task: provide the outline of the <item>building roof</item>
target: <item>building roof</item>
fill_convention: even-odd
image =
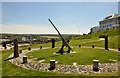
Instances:
[[[94,28],[99,28],[101,26],[94,26],[96,27],[91,27]]]
[[[120,17],[120,14],[113,14],[109,16],[108,16],[101,20],[102,21],[114,18]]]

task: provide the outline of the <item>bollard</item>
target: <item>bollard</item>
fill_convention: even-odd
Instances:
[[[79,45],[79,48],[81,48],[81,45]]]
[[[3,44],[4,49],[7,49],[6,43]]]
[[[32,50],[31,49],[31,47],[28,47],[28,51]]]
[[[49,70],[51,70],[55,69],[55,60],[50,60],[50,66]]]
[[[118,51],[120,51],[120,48],[118,48]]]
[[[92,48],[96,47],[94,46],[96,45],[92,45]]]
[[[23,59],[23,63],[27,63],[27,56],[24,56]]]
[[[42,49],[42,46],[40,46],[40,49]]]
[[[99,67],[98,69],[99,64],[99,60],[93,60],[93,70],[95,71],[99,71]]]
[[[19,50],[19,53],[22,53],[22,50]]]

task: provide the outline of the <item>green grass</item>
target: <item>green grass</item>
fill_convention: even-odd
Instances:
[[[82,39],[86,39],[84,38],[88,39],[91,38],[91,39],[95,38],[93,39],[99,38],[100,35],[108,35],[110,37],[119,35],[118,31],[120,30],[118,29],[112,29],[108,30],[105,30],[98,32],[86,35],[84,35],[77,38]]]
[[[29,47],[34,48],[40,48],[41,45],[43,48],[46,47],[51,47],[52,43],[50,41],[49,43],[39,44],[33,44]],[[27,49],[28,49],[29,46],[22,46],[18,48],[24,50]],[[61,45],[61,41],[57,42],[56,41],[55,46],[58,47]]]
[[[88,35],[85,35],[74,38],[70,41],[70,46],[75,48],[72,49],[77,52],[76,54],[72,54],[64,55],[57,56],[53,55],[53,53],[58,51],[59,49],[58,48],[52,49],[39,50],[34,52],[34,51],[26,55],[30,56],[34,56],[34,58],[38,58],[39,59],[35,61],[38,61],[42,59],[45,59],[45,63],[49,63],[50,58],[51,59],[56,59],[54,60],[58,61],[58,64],[72,64],[73,62],[77,62],[77,64],[92,64],[92,60],[94,59],[98,59],[100,62],[101,63],[106,63],[110,62],[107,60],[111,59],[116,60],[118,59],[118,53],[113,51],[109,51],[96,49],[91,49],[77,48],[78,45],[81,44],[84,46],[91,46],[93,43],[96,46],[104,47],[104,41],[98,41],[99,39],[99,35],[108,35],[109,39],[109,47],[112,48],[117,48],[118,46],[118,29],[110,29],[112,30],[103,31]],[[3,51],[2,52],[2,56],[1,55],[0,57],[2,57],[2,74],[4,76],[110,76],[118,76],[118,72],[106,73],[95,74],[87,75],[71,74],[64,74],[56,72],[47,72],[31,70],[28,70],[18,67],[17,66],[12,64],[8,61],[3,61],[8,58],[9,55],[13,53],[13,50],[5,50]],[[44,47],[51,47],[51,43],[44,43],[46,44],[34,44],[30,47],[35,48],[39,48],[40,46],[41,45]],[[60,47],[61,44],[62,46],[61,42],[56,42],[56,47]],[[23,49],[24,50],[28,48],[28,46],[24,47],[19,47],[19,49]],[[89,41],[93,41],[94,42],[89,42]],[[85,42],[87,43],[84,43]]]
[[[104,42],[105,44],[104,40],[101,40],[101,41],[98,39],[94,40],[87,40],[83,41],[85,40],[80,40],[74,41],[76,40],[71,40],[71,46],[78,46],[80,44],[83,46],[90,46],[94,45],[98,47],[104,47]],[[118,47],[118,36],[113,36],[115,37],[109,37],[108,42],[109,42],[108,45],[109,48],[117,49]],[[89,41],[93,41],[94,42],[89,42]],[[97,40],[98,40],[98,41],[97,42]],[[87,43],[84,43],[85,42]]]
[[[37,50],[39,51],[33,51],[27,54],[28,57],[32,59],[33,58],[37,58],[35,61],[45,60],[45,63],[50,63],[48,62],[52,59],[56,59],[54,60],[58,61],[58,64],[71,64],[72,66],[73,62],[78,62],[76,63],[80,65],[82,64],[86,64],[84,65],[88,64],[92,64],[93,59],[97,59],[101,62],[99,63],[109,63],[109,59],[118,60],[118,52],[110,51],[105,50],[101,49],[85,48],[73,48],[74,51],[78,53],[71,54],[57,55],[52,54],[56,52],[60,49],[57,48],[53,49],[49,48],[51,49]],[[32,58],[29,56],[33,56]]]
[[[108,42],[108,46],[109,48],[113,48],[117,49],[118,47],[118,34],[119,36],[118,31],[120,29],[109,29],[111,30],[101,31],[96,33],[85,35],[80,36],[72,39],[70,43],[71,46],[78,46],[80,44],[83,46],[90,46],[94,45],[100,47],[104,47],[104,40],[101,40],[100,42],[99,36],[102,35],[108,35],[108,39],[109,37]]]

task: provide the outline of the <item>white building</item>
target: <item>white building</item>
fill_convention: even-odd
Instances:
[[[98,31],[107,30],[113,28],[120,28],[120,14],[113,14],[109,16],[108,16],[103,19],[99,21],[99,26],[98,26],[91,28],[91,33],[98,32]]]
[[[94,33],[100,31],[100,27],[98,26],[94,26],[96,27],[92,27],[90,31],[92,33]]]
[[[112,28],[120,28],[120,14],[112,14],[112,15],[105,17],[103,20],[99,21],[99,25],[101,29],[102,30],[106,30]]]
[[[22,41],[27,41],[26,37],[22,37]]]

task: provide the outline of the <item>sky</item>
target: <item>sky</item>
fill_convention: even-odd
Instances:
[[[52,21],[61,33],[62,34],[76,34],[89,33],[91,27],[98,26],[99,21],[103,19],[105,17],[110,15],[114,13],[118,13],[118,2],[3,2],[2,5],[2,33],[18,33],[37,34],[57,34],[56,30],[53,27],[49,22],[48,19],[51,19]]]
[[[3,2],[118,2],[120,0],[0,0]]]

